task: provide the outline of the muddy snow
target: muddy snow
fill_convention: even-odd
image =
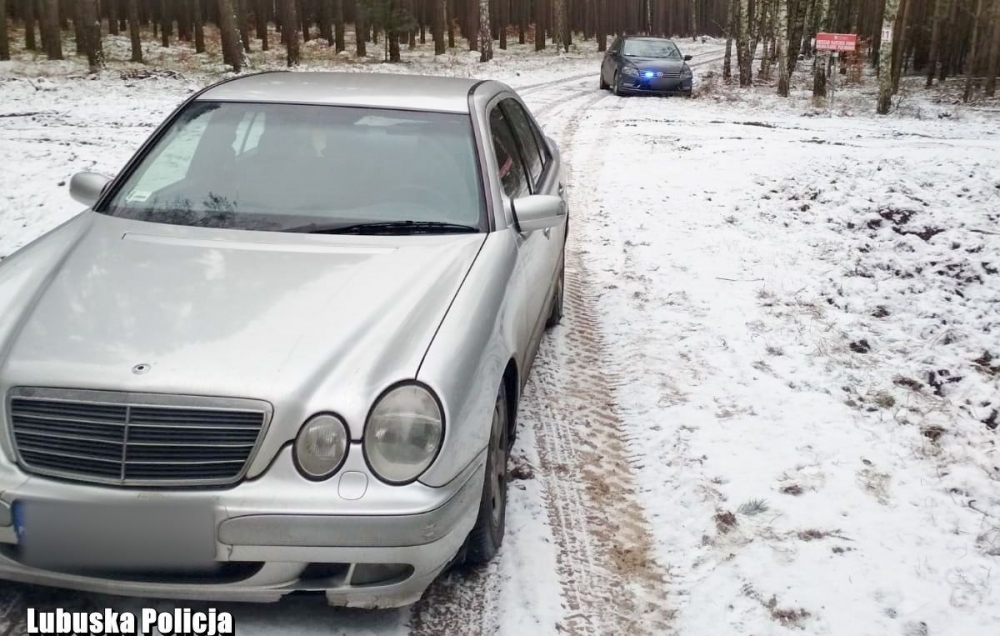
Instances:
[[[517,88],[565,154],[572,216],[567,275],[567,317],[547,337],[522,404],[506,540],[499,560],[482,570],[447,573],[414,608],[388,612],[335,611],[302,599],[271,606],[234,606],[238,633],[465,634],[645,633],[712,634],[988,635],[1000,632],[1000,451],[1000,121],[988,110],[955,106],[947,87],[926,93],[914,82],[894,115],[874,118],[874,83],[839,88],[833,110],[813,105],[805,92],[811,78],[797,77],[792,99],[781,100],[766,86],[745,93],[719,82],[720,43],[680,44],[695,57],[698,95],[693,99],[618,98],[597,89],[598,54],[585,42],[568,55],[535,55],[518,46],[482,67],[462,52],[438,61],[421,50],[402,67],[340,60],[336,68],[500,78]],[[80,211],[65,186],[77,170],[116,171],[173,106],[217,76],[175,55],[158,58],[171,73],[144,74],[123,63],[89,79],[77,60],[54,66],[25,58],[0,66],[0,257],[12,252]],[[15,634],[23,630],[24,606],[168,608],[172,603],[117,599],[4,584],[0,612]]]

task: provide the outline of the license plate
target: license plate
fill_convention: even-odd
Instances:
[[[216,551],[214,511],[208,506],[169,504],[161,501],[111,505],[27,500],[19,500],[13,504],[13,519],[19,543],[20,559],[28,565],[50,568],[144,569],[185,568],[206,566],[214,562]]]

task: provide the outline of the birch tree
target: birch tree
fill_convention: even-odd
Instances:
[[[752,83],[752,64],[754,52],[750,48],[750,13],[748,0],[738,0],[738,17],[736,38],[737,58],[739,69],[739,81],[741,87],[750,87]]]
[[[777,29],[777,51],[779,76],[777,90],[778,94],[783,97],[788,97],[789,93],[789,75],[788,56],[789,42],[788,13],[788,0],[778,0]]]
[[[487,62],[493,58],[493,43],[490,18],[490,0],[479,0],[479,40],[480,62]]]

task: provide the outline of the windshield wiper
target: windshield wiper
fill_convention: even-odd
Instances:
[[[400,220],[402,221],[371,222],[342,225],[326,225],[314,224],[283,230],[287,232],[297,232],[313,234],[356,234],[361,235],[396,234],[467,233],[477,233],[481,230],[477,227],[453,223],[432,221]]]

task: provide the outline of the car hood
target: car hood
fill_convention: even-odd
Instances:
[[[427,347],[486,238],[481,234],[391,237],[325,236],[192,228],[132,221],[88,212],[10,258],[0,266],[0,389],[20,385],[267,399],[295,427],[310,410],[328,408],[363,413],[386,384],[415,377]],[[132,370],[139,364],[149,365],[149,372],[138,374]],[[362,422],[351,422],[352,432],[359,436]]]
[[[628,57],[625,59],[640,70],[650,70],[654,71],[679,73],[686,64],[683,60],[656,58]]]

